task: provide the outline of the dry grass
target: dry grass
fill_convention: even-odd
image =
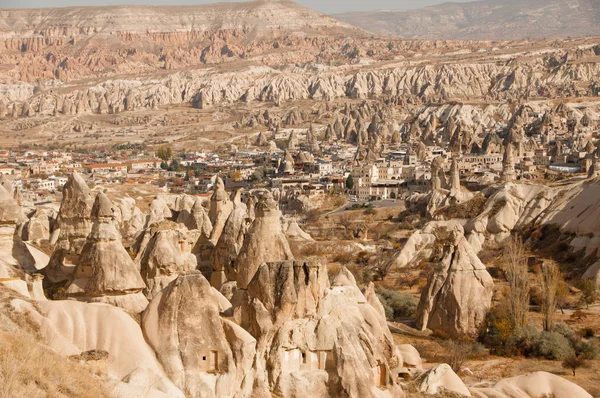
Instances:
[[[94,398],[109,397],[110,395],[100,378],[94,375],[89,368],[82,366],[79,362],[62,357],[41,344],[31,335],[27,333],[16,333],[0,332],[0,398],[27,397],[69,397]]]
[[[14,311],[9,303],[15,297],[14,293],[0,285],[0,398],[14,398],[18,397],[37,398],[69,398],[73,397],[82,398],[102,398],[111,396],[108,385],[103,377],[105,362],[90,361],[88,365],[59,355],[42,343],[37,329],[38,325],[28,316],[23,313]],[[94,370],[91,366],[98,366]]]

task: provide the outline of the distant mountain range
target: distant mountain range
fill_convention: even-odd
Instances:
[[[600,35],[600,0],[484,0],[466,3],[449,3],[407,11],[386,10],[369,12],[357,12],[332,15],[337,19],[361,27],[374,33],[416,39],[466,39],[483,40],[560,38],[582,36]]]

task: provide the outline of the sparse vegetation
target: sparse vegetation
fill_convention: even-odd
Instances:
[[[539,276],[542,296],[542,300],[541,311],[543,315],[543,327],[545,331],[550,331],[554,325],[554,314],[556,310],[557,302],[557,293],[562,280],[562,276],[558,267],[554,262],[544,262],[540,268]]]
[[[504,256],[504,269],[506,277],[508,283],[508,287],[505,295],[509,321],[513,330],[517,328],[525,326],[527,321],[527,314],[529,310],[529,286],[528,271],[524,247],[522,242],[518,237],[513,237],[507,247]]]
[[[414,296],[404,293],[379,287],[376,292],[386,312],[386,318],[389,320],[396,320],[402,318],[411,318],[415,316],[417,308],[418,301]]]

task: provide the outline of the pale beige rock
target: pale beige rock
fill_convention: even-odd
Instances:
[[[490,307],[493,290],[493,280],[465,237],[460,232],[452,231],[447,241],[438,242],[443,245],[443,257],[422,292],[417,311],[416,325],[422,330],[429,329],[434,331],[439,330],[453,337],[458,337],[462,335],[476,335]]]
[[[137,267],[121,243],[121,237],[114,224],[114,209],[112,203],[102,192],[96,198],[91,215],[93,222],[92,230],[83,247],[71,280],[66,290],[68,295],[81,301],[100,302],[116,305],[132,313],[139,313],[143,311],[148,303],[142,292],[146,286]]]
[[[443,394],[444,389],[461,395],[470,397],[471,395],[470,391],[448,364],[441,364],[423,374],[419,386],[419,390],[424,393],[432,395],[437,394]]]
[[[135,260],[141,270],[141,274],[147,286],[145,290],[146,296],[151,299],[181,274],[196,269],[197,265],[197,258],[190,252],[194,237],[184,228],[175,228],[176,224],[165,224],[156,224],[145,232],[141,248]]]
[[[240,191],[238,191],[235,196],[233,202],[234,207],[225,224],[220,238],[210,256],[210,260],[213,270],[211,277],[211,285],[218,289],[228,281],[235,281],[237,278],[237,273],[234,265],[242,246],[249,227],[249,218],[246,204],[241,202]]]
[[[544,372],[537,372],[519,376],[502,380],[492,387],[493,389],[500,392],[508,397],[523,398],[532,398],[544,396],[566,397],[573,398],[591,398],[592,396],[580,387],[573,383],[565,379],[550,373]]]
[[[226,191],[223,180],[219,177],[217,177],[213,188],[213,193],[210,200],[209,218],[212,223],[213,227],[211,234],[210,241],[213,245],[216,245],[223,231],[226,222],[230,214],[233,210],[234,205]]]
[[[108,376],[118,382],[124,384],[130,395],[120,395],[124,398],[134,396],[157,396],[161,393],[168,397],[183,398],[184,394],[173,384],[165,374],[152,349],[146,342],[139,324],[122,310],[113,306],[99,303],[83,303],[75,301],[52,301],[38,302],[35,307],[31,303],[20,300],[13,300],[12,305],[39,326],[41,336],[52,349],[63,356],[77,355],[90,350],[103,350],[109,353],[108,360]],[[146,382],[137,383],[140,379]]]
[[[337,286],[329,287],[326,267],[316,262],[300,261],[286,261],[262,264],[246,290],[237,290],[233,300],[235,319],[257,339],[257,381],[275,394],[285,396],[403,397],[403,393],[395,383],[391,371],[398,366],[400,360],[395,354],[392,337],[379,307],[370,305],[345,270],[337,279]]]
[[[58,235],[56,245],[48,266],[44,271],[46,278],[52,283],[62,283],[68,280],[74,271],[77,260],[82,248],[91,229],[90,215],[94,199],[90,190],[84,180],[78,173],[74,172],[69,177],[67,182],[63,188],[63,197],[57,220],[57,227]]]
[[[143,316],[143,329],[150,344],[156,352],[159,360],[175,384],[190,397],[251,397],[253,385],[253,365],[256,353],[256,340],[239,326],[221,316],[222,301],[228,301],[211,287],[209,282],[197,271],[181,275],[154,298]]]
[[[239,254],[235,262],[236,279],[239,288],[245,288],[253,277],[257,269],[264,262],[294,259],[288,242],[283,232],[280,218],[281,216],[277,203],[270,192],[264,192],[257,203],[255,211],[256,217],[249,230]]]

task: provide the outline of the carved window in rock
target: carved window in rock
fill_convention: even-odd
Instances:
[[[204,371],[210,373],[215,373],[219,372],[219,362],[218,364],[219,355],[218,351],[211,351],[209,352],[200,354],[200,368]]]
[[[379,361],[378,362],[376,366],[372,368],[372,371],[373,381],[377,387],[384,386],[388,383],[386,383],[387,376],[387,372],[384,364]]]

